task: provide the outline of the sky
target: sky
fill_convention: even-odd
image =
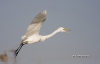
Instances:
[[[30,45],[30,44],[23,46],[16,59],[18,60],[17,64],[99,64],[100,62],[100,33],[100,0],[40,0],[0,0],[0,54],[1,54],[6,50],[16,49],[16,47],[20,44],[21,38],[25,33],[27,28],[30,23],[38,13],[42,12],[43,10],[47,10],[47,15],[46,20],[43,24],[41,28],[40,33],[42,35],[46,35],[50,34],[54,31],[60,27],[65,27],[71,30],[70,33],[71,34],[65,33],[58,33],[52,37],[47,40],[46,41],[33,44]],[[71,56],[73,55],[90,55],[90,57],[84,58],[75,58]],[[0,62],[1,64],[5,64],[1,62]],[[12,63],[7,63],[10,64]]]

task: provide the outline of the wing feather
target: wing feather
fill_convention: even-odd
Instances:
[[[28,27],[25,35],[23,35],[27,37],[27,38],[32,35],[35,34],[39,34],[40,29],[43,23],[46,19],[46,14],[47,14],[46,10],[42,12],[37,15],[36,16],[33,20]],[[25,38],[24,36],[23,40]]]

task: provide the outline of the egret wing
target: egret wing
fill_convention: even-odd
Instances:
[[[27,31],[26,32],[25,36],[28,37],[34,34],[39,34],[40,29],[43,23],[46,19],[46,14],[47,14],[46,10],[42,12],[37,15],[33,20],[28,27]]]

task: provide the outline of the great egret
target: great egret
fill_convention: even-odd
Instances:
[[[28,27],[28,28],[25,35],[23,37],[22,35],[22,40],[19,47],[18,46],[18,50],[17,48],[14,53],[15,57],[15,59],[23,45],[28,44],[30,44],[43,41],[51,37],[57,33],[60,32],[65,32],[69,33],[69,30],[66,28],[61,27],[59,28],[49,35],[43,36],[39,35],[39,32],[41,27],[43,23],[46,19],[47,11],[45,10],[43,11],[36,16],[33,20]]]

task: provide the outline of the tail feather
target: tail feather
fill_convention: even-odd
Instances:
[[[19,48],[14,51],[15,58],[16,58],[20,50],[24,44],[22,42],[19,47],[17,47]]]

